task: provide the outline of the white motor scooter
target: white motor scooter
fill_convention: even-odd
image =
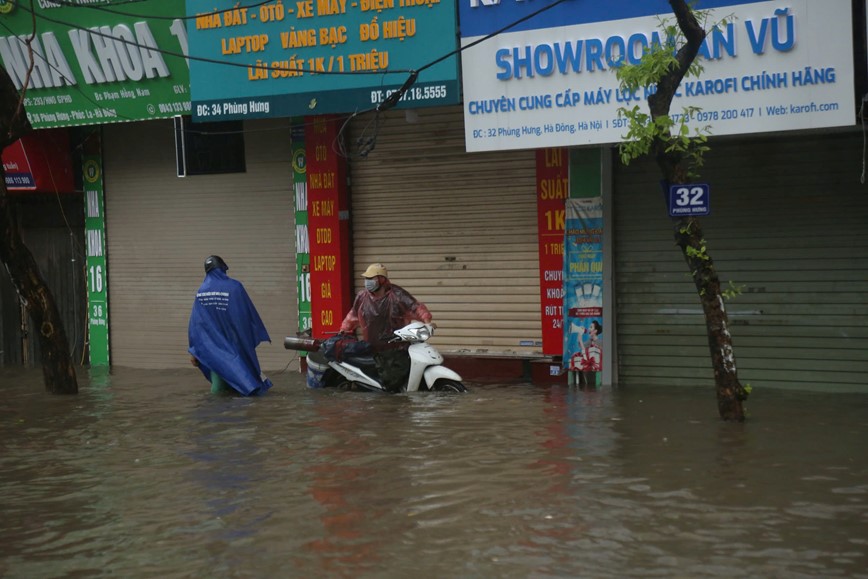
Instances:
[[[286,349],[301,350],[310,352],[307,358],[308,372],[308,386],[313,388],[332,387],[347,389],[363,389],[382,392],[390,392],[379,378],[375,361],[373,355],[361,356],[347,356],[340,360],[329,360],[319,351],[322,341],[309,338],[285,337],[284,344]],[[407,350],[410,360],[410,368],[406,381],[400,389],[405,392],[428,391],[467,392],[460,375],[442,365],[443,357],[434,347],[427,342],[433,334],[434,329],[432,325],[417,321],[395,331],[390,343],[405,342],[410,344]]]

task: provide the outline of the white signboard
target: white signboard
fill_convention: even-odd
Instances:
[[[633,94],[621,92],[614,70],[622,62],[636,62],[647,47],[661,40],[660,18],[675,19],[666,0],[567,0],[462,52],[462,65],[467,152],[553,147],[620,142],[626,133],[627,121],[619,117],[618,108],[638,105],[647,112],[648,87]],[[851,0],[776,0],[770,1],[698,0],[696,9],[711,9],[710,23],[726,18],[727,24],[708,36],[700,53],[704,70],[700,78],[685,78],[669,112],[678,116],[687,105],[702,109],[688,120],[691,126],[710,126],[711,135],[742,134],[851,125],[855,123]],[[463,47],[552,4],[554,0],[459,0]]]

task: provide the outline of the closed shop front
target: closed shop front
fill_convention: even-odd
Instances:
[[[16,201],[21,236],[36,261],[40,273],[52,295],[63,323],[73,362],[80,363],[83,358],[87,331],[86,306],[84,287],[84,268],[83,211],[80,194],[66,193],[62,195],[19,195]],[[24,308],[15,287],[5,267],[0,267],[0,365],[39,365],[41,361],[38,327],[34,325],[28,310]]]
[[[257,351],[264,371],[284,369],[289,358],[282,345],[283,337],[297,330],[294,211],[289,129],[276,131],[267,121],[244,122],[244,152],[246,172],[176,177],[175,147],[171,120],[107,125],[103,130],[107,250],[108,256],[109,335],[112,365],[152,369],[188,366],[187,326],[195,293],[204,278],[203,260],[212,253],[222,256],[229,265],[229,275],[243,282],[271,335],[272,343],[260,345]]]
[[[376,124],[369,115],[351,122],[347,142],[351,159],[351,206],[356,289],[362,288],[360,275],[371,262],[382,262],[388,267],[393,280],[429,306],[439,327],[434,342],[441,351],[477,355],[538,356],[541,352],[538,239],[535,187],[535,150],[469,154],[465,152],[463,114],[460,106],[412,111],[388,111]],[[375,147],[365,159],[356,155],[355,143],[374,137]]]
[[[710,253],[726,290],[730,281],[742,292],[726,304],[740,380],[758,387],[864,392],[868,360],[868,192],[860,182],[864,155],[862,134],[850,133],[714,140],[699,182],[711,184],[711,214],[701,220]],[[703,314],[685,262],[673,240],[673,223],[667,212],[655,163],[647,161],[624,167],[616,163],[614,183],[618,366],[619,383],[638,386],[661,385],[712,386],[713,380]]]

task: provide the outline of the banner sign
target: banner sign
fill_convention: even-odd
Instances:
[[[88,299],[88,336],[90,366],[109,366],[109,348],[108,329],[109,325],[107,291],[107,267],[105,235],[104,195],[99,138],[93,135],[85,145],[85,154],[82,159],[85,206],[86,270]]]
[[[543,354],[561,356],[563,347],[563,277],[565,210],[565,201],[569,196],[569,150],[564,148],[556,149],[537,149],[536,155],[537,202],[541,317],[542,324]]]
[[[191,54],[208,59],[191,61],[191,82],[193,86],[193,115],[195,120],[221,120],[264,117],[284,117],[360,111],[375,107],[403,85],[410,72],[457,50],[456,6],[453,0],[307,0],[240,7],[236,0],[186,0],[187,12],[197,17],[188,24]],[[422,71],[397,106],[407,109],[460,103],[457,56],[452,56]]]
[[[298,326],[299,332],[303,332],[312,328],[311,313],[311,304],[310,255],[308,221],[308,204],[306,162],[305,139],[305,129],[303,124],[294,122],[291,132],[291,147],[293,174],[293,185],[295,205],[296,255]]]
[[[10,191],[32,191],[36,190],[36,179],[21,138],[5,148],[2,152],[2,159],[6,188]]]
[[[513,0],[462,0],[459,4],[463,47],[548,6],[552,7],[462,52],[466,142],[468,152],[612,143],[623,140],[628,122],[618,116],[618,109],[638,107],[648,113],[647,98],[657,87],[649,85],[633,93],[621,91],[614,70],[623,63],[637,63],[647,48],[663,42],[659,18],[675,21],[667,0],[608,0],[602,3],[588,0],[520,2]],[[684,118],[690,127],[710,127],[711,135],[742,134],[853,125],[855,121],[852,17],[850,0],[698,0],[695,9],[711,9],[707,27],[726,19],[726,24],[710,32],[700,50],[702,76],[683,79],[670,111],[677,122]],[[683,110],[686,105],[702,109],[685,118]]]
[[[350,274],[348,192],[346,178],[346,161],[335,152],[333,145],[338,138],[339,124],[336,119],[328,117],[306,118],[305,137],[307,168],[307,204],[310,265],[311,307],[313,337],[321,339],[338,332],[342,321],[352,302]]]
[[[146,8],[105,9],[96,2],[57,3],[46,0],[35,2],[16,2],[7,13],[0,13],[0,59],[19,92],[27,83],[24,105],[33,128],[88,125],[112,122],[166,118],[190,112],[187,43],[183,5],[173,0],[148,0]]]
[[[603,259],[602,237],[603,229],[603,212],[602,197],[571,199],[566,200],[566,217],[564,275],[564,330],[563,357],[565,369],[586,372],[602,372],[602,342],[603,322],[602,313]]]
[[[67,129],[32,131],[2,150],[2,159],[5,176],[5,181],[8,191],[45,192],[58,194],[74,192],[73,164],[70,149],[69,135]]]

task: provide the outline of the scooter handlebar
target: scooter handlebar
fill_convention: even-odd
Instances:
[[[322,342],[316,338],[304,337],[288,336],[284,338],[284,348],[289,350],[306,351],[318,351]]]

